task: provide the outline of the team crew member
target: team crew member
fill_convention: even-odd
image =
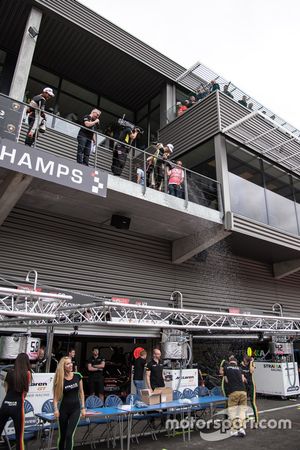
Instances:
[[[89,375],[88,379],[89,389],[89,394],[99,396],[104,401],[104,376],[105,360],[99,354],[99,350],[96,346],[92,350],[92,355],[87,362],[88,364],[88,369]]]
[[[33,370],[37,373],[44,373],[46,370],[47,360],[46,353],[45,355],[46,350],[44,346],[41,346],[38,351],[38,355],[37,359],[33,365],[32,366]]]
[[[27,354],[21,352],[16,359],[14,369],[9,371],[6,376],[5,381],[6,394],[0,409],[0,437],[7,422],[10,418],[13,420],[16,437],[16,450],[25,450],[24,439],[24,424],[25,420],[24,405],[24,401],[29,389],[29,386],[31,382],[31,377],[30,362]]]
[[[245,414],[247,406],[247,395],[245,385],[246,380],[243,374],[241,369],[238,365],[235,356],[230,356],[228,365],[224,369],[226,388],[227,393],[228,391],[228,410],[229,416],[231,420],[232,426],[232,435],[244,437],[246,434],[244,427],[243,427],[245,419]]]
[[[83,126],[79,131],[77,138],[78,143],[77,156],[77,162],[84,165],[89,166],[89,158],[91,151],[92,142],[96,143],[95,133],[94,135],[95,126],[99,124],[100,120],[99,119],[101,112],[97,109],[93,109],[89,115],[84,116],[81,124]]]
[[[68,357],[71,359],[72,363],[72,370],[73,372],[77,372],[78,370],[78,366],[75,356],[76,355],[75,350],[74,348],[71,348],[68,353]]]
[[[116,143],[115,148],[113,152],[113,156],[111,169],[113,174],[117,176],[121,176],[121,175],[126,163],[128,152],[129,154],[130,148],[127,144],[132,145],[136,139],[138,135],[139,131],[137,128],[132,128],[127,127],[122,130],[120,134],[119,139],[122,143]]]
[[[135,386],[137,394],[140,394],[140,390],[144,388],[144,375],[146,362],[147,352],[144,350],[142,350],[139,357],[138,358],[134,360],[134,367],[133,382]]]
[[[147,386],[148,388],[153,390],[156,388],[165,387],[165,384],[163,372],[163,364],[161,360],[161,351],[158,349],[154,349],[153,352],[153,357],[151,361],[147,363],[146,370],[146,380]]]
[[[45,120],[46,118],[44,111],[45,109],[46,101],[55,96],[52,89],[48,87],[44,88],[42,93],[33,97],[27,110],[29,128],[25,140],[25,145],[29,146],[33,145],[35,139],[35,135],[37,132],[41,124],[41,120]]]
[[[221,362],[219,368],[219,374],[222,378],[221,385],[221,389],[224,396],[227,396],[227,392],[226,389],[227,385],[226,385],[224,376],[225,374],[225,370],[227,365],[230,358],[234,358],[234,355],[230,355],[228,359],[228,360],[224,359]]]
[[[256,388],[253,376],[255,368],[254,362],[253,358],[249,357],[246,355],[244,355],[243,359],[240,366],[243,374],[246,380],[246,386],[247,394],[250,398],[251,407],[252,407],[254,415],[256,426],[258,423],[258,412],[256,402]]]
[[[72,360],[68,357],[63,357],[59,363],[55,374],[53,391],[54,395],[53,401],[54,409],[54,416],[58,419],[59,427],[59,434],[57,446],[58,450],[73,450],[74,436],[80,417],[80,413],[85,418],[85,404],[82,377],[80,373],[76,373],[72,371]],[[60,407],[57,406],[60,401]]]

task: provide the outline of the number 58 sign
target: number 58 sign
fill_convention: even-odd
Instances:
[[[40,340],[39,338],[29,337],[27,339],[27,345],[26,352],[28,355],[30,360],[34,360],[37,359],[38,353],[40,346]]]

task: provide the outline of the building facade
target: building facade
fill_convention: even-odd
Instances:
[[[172,291],[180,290],[185,308],[225,311],[238,307],[241,312],[271,313],[274,303],[281,303],[285,314],[299,316],[300,250],[300,192],[297,136],[262,110],[251,111],[220,90],[215,91],[177,118],[174,107],[177,101],[192,94],[205,80],[192,72],[184,74],[184,68],[73,0],[1,0],[0,84],[2,109],[12,100],[26,103],[47,85],[55,91],[55,98],[49,102],[48,130],[36,143],[37,156],[51,155],[50,168],[58,161],[70,170],[76,170],[77,124],[65,121],[71,113],[80,117],[96,107],[102,110],[97,153],[91,157],[92,170],[106,173],[106,195],[100,196],[55,179],[53,174],[37,173],[22,160],[10,167],[8,160],[15,144],[19,155],[24,150],[25,122],[21,122],[20,134],[10,149],[4,128],[1,135],[0,184],[0,274],[4,279],[19,280],[32,268],[37,269],[42,285],[99,297],[124,297],[168,307]],[[136,169],[139,163],[145,169],[150,143],[157,140],[174,145],[174,160],[180,157],[185,167],[185,200],[136,184]],[[118,118],[124,116],[145,130],[132,150],[121,179],[110,174],[113,139],[112,129]],[[130,218],[129,229],[120,229],[111,225],[112,214]],[[144,330],[145,335],[157,335],[156,331]],[[32,37],[28,31],[31,27],[38,33]],[[121,330],[130,337],[134,331]]]

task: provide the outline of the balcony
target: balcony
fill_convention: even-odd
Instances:
[[[210,245],[228,235],[224,230],[220,183],[184,168],[184,199],[175,197],[168,194],[167,180],[163,180],[163,192],[136,183],[137,166],[147,172],[147,158],[154,155],[151,148],[146,152],[130,146],[127,162],[120,178],[109,174],[112,158],[112,147],[118,141],[97,132],[97,145],[90,159],[90,168],[76,163],[78,125],[47,113],[47,132],[40,135],[33,148],[23,146],[27,128],[24,118],[25,105],[2,95],[0,99],[0,108],[4,113],[1,123],[1,144],[0,163],[1,199],[0,217],[2,222],[14,206],[26,209],[35,209],[55,215],[62,215],[95,223],[109,228],[112,214],[118,214],[131,218],[130,232],[147,234],[154,237],[166,239],[174,243],[173,262],[181,262],[204,246],[203,235],[209,237]],[[39,157],[45,156],[52,159],[50,164],[60,164],[72,171],[87,170],[89,176],[98,176],[107,187],[103,195],[94,195],[78,186],[62,182],[63,175],[58,180],[32,170],[27,159],[24,167],[24,151]],[[20,160],[14,159],[18,166],[10,167],[8,163],[13,147]],[[188,250],[186,256],[182,253],[186,243]],[[43,163],[44,172],[51,166]]]

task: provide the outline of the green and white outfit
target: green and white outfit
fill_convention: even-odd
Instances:
[[[59,409],[59,433],[57,446],[58,450],[73,450],[75,432],[80,419],[81,407],[79,397],[79,384],[82,379],[82,375],[79,373],[74,373],[72,379],[68,380],[64,379],[63,397]]]

